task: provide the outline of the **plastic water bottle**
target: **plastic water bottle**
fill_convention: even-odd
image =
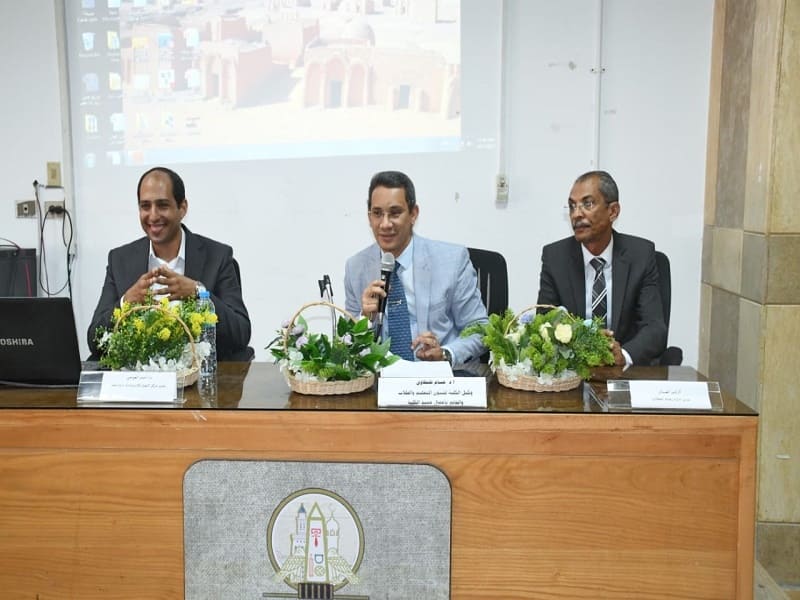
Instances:
[[[209,355],[202,359],[200,367],[200,381],[201,389],[211,387],[216,388],[217,363],[216,344],[216,325],[213,323],[205,323],[202,328],[200,337],[200,341],[209,343],[210,349]],[[201,290],[197,307],[201,310],[206,310],[215,315],[215,308],[213,302],[210,297],[208,290]]]

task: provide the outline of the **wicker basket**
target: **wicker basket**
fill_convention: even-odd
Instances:
[[[128,310],[121,314],[114,327],[114,332],[121,322],[131,314],[135,312],[151,310],[156,310],[174,316],[187,335],[192,353],[192,366],[187,369],[180,369],[176,371],[176,376],[177,384],[182,387],[187,387],[197,382],[199,376],[200,366],[200,362],[197,355],[194,338],[192,334],[185,322],[179,316],[172,313],[167,309],[157,304],[151,305],[139,305],[130,307]]]
[[[311,381],[299,379],[286,368],[284,372],[286,380],[292,391],[302,394],[311,395],[342,395],[360,392],[369,388],[375,383],[375,375],[371,373],[351,380],[319,381],[315,380]],[[305,309],[315,306],[326,306],[340,312],[352,321],[356,320],[349,312],[338,306],[326,301],[316,301],[307,303],[300,307],[290,320],[284,331],[283,342],[284,351],[288,351],[288,342],[290,333],[296,320]]]
[[[557,378],[549,382],[542,382],[538,376],[534,375],[520,375],[510,376],[504,371],[502,367],[497,367],[495,372],[499,383],[505,387],[525,391],[548,392],[555,392],[571,390],[579,386],[582,380],[577,374],[573,376]],[[525,313],[541,308],[553,309],[558,307],[553,305],[541,304],[543,305],[536,304],[528,307],[517,313],[513,319],[508,323],[505,333],[508,334],[510,327]]]

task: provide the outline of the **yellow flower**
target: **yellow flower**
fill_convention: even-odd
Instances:
[[[166,295],[160,299],[160,306],[164,308],[168,308],[169,306],[169,299]]]
[[[145,328],[145,324],[143,319],[138,317],[134,319],[133,323],[134,327],[137,332],[142,332]]]
[[[216,324],[218,320],[217,314],[213,313],[205,313],[205,317],[204,319],[205,323],[210,324]]]
[[[159,331],[158,335],[159,339],[160,339],[164,341],[168,340],[170,338],[171,334],[170,330],[166,327],[164,327]]]
[[[113,320],[117,322],[120,318],[122,313],[122,309],[119,307],[113,309]]]
[[[201,325],[193,323],[190,325],[190,329],[194,338],[196,339],[200,336],[201,330]]]
[[[561,323],[556,326],[554,334],[556,339],[563,344],[567,344],[571,341],[572,337],[572,328],[569,324]]]

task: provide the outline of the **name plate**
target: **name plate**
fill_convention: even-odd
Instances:
[[[486,379],[481,377],[418,378],[410,377],[380,377],[378,381],[378,407],[431,408],[439,409],[448,408],[487,408]]]
[[[712,410],[707,382],[672,381],[657,381],[629,380],[630,403],[631,409],[668,409],[691,410]]]
[[[138,403],[142,404],[173,403],[178,399],[177,388],[177,372],[131,371],[82,372],[78,395],[78,401],[84,403]]]

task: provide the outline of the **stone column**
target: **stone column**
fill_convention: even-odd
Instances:
[[[716,0],[714,21],[702,275],[699,369],[760,412],[756,557],[778,582],[787,586],[800,586],[800,459],[800,217],[800,0]]]

